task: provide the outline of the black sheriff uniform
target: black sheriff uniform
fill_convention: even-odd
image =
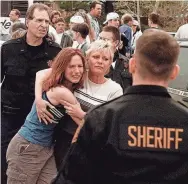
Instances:
[[[99,106],[89,112],[86,117],[84,125],[80,132],[77,142],[72,144],[65,161],[62,165],[62,168],[53,184],[188,184],[188,109],[174,101],[167,92],[166,88],[159,86],[151,86],[139,85],[128,88],[123,96]]]

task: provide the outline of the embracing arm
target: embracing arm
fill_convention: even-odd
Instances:
[[[42,99],[42,91],[43,93],[42,87],[44,80],[48,78],[52,71],[52,70],[50,67],[49,69],[45,69],[37,72],[36,74],[35,87],[35,99],[37,112],[39,120],[43,119],[43,120],[46,124],[50,123],[52,118],[53,118],[53,115],[46,110],[46,106],[52,106],[48,102]],[[44,117],[43,114],[45,113],[47,116]]]

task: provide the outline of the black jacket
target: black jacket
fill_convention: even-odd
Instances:
[[[128,67],[129,63],[129,59],[121,54],[117,51],[116,52],[114,55],[113,63],[114,61],[115,63],[115,67],[111,66],[110,69],[109,73],[105,76],[109,78],[110,78],[114,81],[121,85],[121,86],[124,92],[127,87],[132,85],[132,77],[130,73],[129,74],[129,69]]]
[[[61,49],[59,45],[45,38],[43,40],[44,45],[35,57],[31,57],[31,55],[28,49],[26,41],[26,34],[24,37],[13,40],[9,40],[2,45],[1,56],[1,81],[4,77],[4,79],[1,90],[2,113],[10,115],[12,114],[16,114],[20,113],[24,116],[29,112],[31,107],[34,100],[34,85],[35,81],[36,73],[40,70],[48,68],[48,61],[52,60],[57,54]]]
[[[85,123],[80,132],[77,142],[73,143],[57,177],[53,184],[180,184],[188,184],[188,109],[174,101],[170,96],[165,88],[158,86],[132,86],[127,89],[124,95],[112,101],[101,105],[90,111],[85,119]]]

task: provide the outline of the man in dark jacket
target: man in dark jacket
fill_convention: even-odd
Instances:
[[[26,116],[30,110],[31,107],[34,100],[34,90],[35,76],[37,71],[44,69],[48,67],[48,61],[52,60],[57,54],[61,50],[59,46],[55,43],[46,39],[46,37],[50,20],[49,17],[49,11],[47,6],[43,4],[35,3],[28,10],[26,14],[26,23],[28,30],[25,36],[21,38],[16,39],[5,42],[2,46],[1,55],[1,77],[2,81],[1,94],[1,108],[2,112],[1,121],[1,179],[2,177],[1,183],[6,184],[6,170],[7,166],[6,161],[6,151],[9,143],[12,138],[23,124]]]
[[[65,160],[61,171],[54,182],[56,184],[121,184],[129,183],[138,184],[157,184],[175,184],[179,183],[184,184],[188,183],[188,124],[188,109],[174,101],[168,93],[166,89],[170,80],[176,79],[179,69],[177,62],[179,51],[179,46],[175,39],[163,31],[157,30],[146,30],[137,42],[135,56],[130,60],[129,69],[133,77],[133,85],[127,89],[124,95],[110,102],[101,105],[90,111],[85,118],[85,123],[82,128],[76,142],[73,143]]]

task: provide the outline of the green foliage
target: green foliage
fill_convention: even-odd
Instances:
[[[61,9],[65,9],[67,11],[76,11],[80,9],[83,9],[87,11],[88,13],[89,9],[89,6],[90,2],[88,1],[61,1],[60,3],[60,7]]]

